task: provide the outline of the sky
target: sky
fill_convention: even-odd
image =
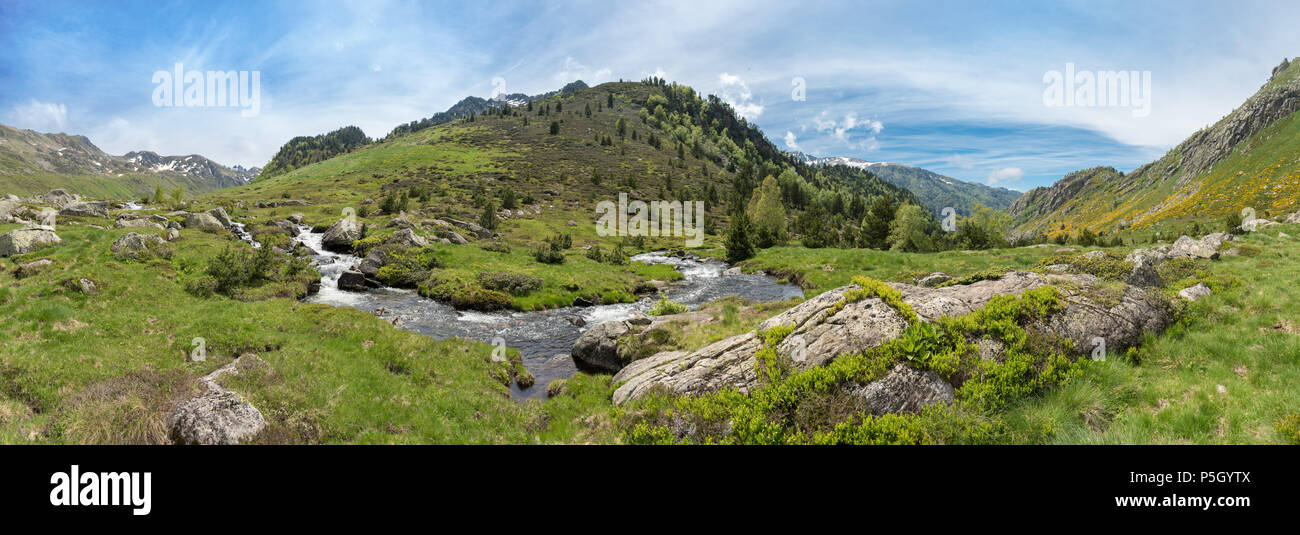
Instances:
[[[1125,172],[1155,159],[1197,130],[1217,121],[1259,89],[1282,58],[1300,56],[1300,2],[1097,1],[1081,2],[916,1],[460,2],[85,2],[0,0],[0,123],[42,131],[85,135],[112,155],[147,149],[163,154],[201,154],[227,165],[262,166],[288,139],[357,124],[371,137],[382,137],[396,125],[440,112],[466,96],[547,92],[580,78],[589,84],[657,75],[724,98],[782,149],[919,166],[960,179],[1019,190],[1048,185],[1072,171],[1106,164]],[[235,71],[249,78],[248,99],[231,106],[187,105],[182,96],[159,94],[178,62],[184,74]],[[1081,89],[1105,73],[1122,73],[1131,83],[1128,102],[1089,103]]]

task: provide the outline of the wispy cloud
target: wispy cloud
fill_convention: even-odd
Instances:
[[[754,102],[753,94],[745,81],[738,76],[723,72],[718,77],[721,88],[720,98],[732,106],[739,115],[750,121],[756,120],[763,113],[764,107],[761,103]]]
[[[43,102],[34,99],[23,104],[15,105],[10,112],[10,120],[13,125],[18,127],[40,131],[51,131],[60,132],[64,130],[67,124],[67,110],[65,105],[61,103]]]
[[[987,185],[1000,185],[1006,183],[1012,183],[1017,182],[1024,177],[1024,171],[1016,167],[997,168],[991,172],[986,179]]]

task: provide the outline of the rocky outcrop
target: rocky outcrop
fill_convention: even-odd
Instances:
[[[1105,294],[1098,278],[1088,275],[1047,275],[1023,272],[1011,272],[998,279],[935,289],[891,283],[922,321],[932,322],[942,316],[961,316],[977,311],[997,295],[1018,295],[1030,289],[1051,285],[1061,290],[1064,310],[1025,329],[1072,340],[1079,357],[1092,347],[1094,338],[1101,337],[1112,351],[1122,351],[1137,344],[1144,333],[1163,330],[1170,316],[1162,302],[1138,288],[1126,286],[1119,295]],[[908,326],[902,314],[880,299],[872,297],[849,303],[833,315],[823,318],[848,291],[857,288],[853,285],[830,290],[761,323],[760,331],[784,324],[794,329],[775,349],[780,358],[789,359],[795,370],[824,365],[840,355],[863,352],[898,337]],[[612,395],[617,404],[657,390],[678,394],[697,395],[732,387],[746,393],[759,384],[754,355],[763,344],[754,331],[721,340],[697,350],[665,352],[632,362],[615,374],[613,383],[623,383]],[[609,341],[625,330],[616,324],[608,328],[603,324],[592,329],[597,344],[587,343],[606,369],[616,364],[609,359]],[[912,379],[901,377],[900,384],[916,384]],[[575,345],[575,363],[580,358]]]
[[[267,366],[257,356],[245,355],[198,380],[203,388],[203,394],[180,404],[168,417],[167,424],[171,438],[175,444],[190,445],[237,445],[245,442],[261,431],[267,424],[259,410],[238,394],[219,385],[216,381],[225,374],[237,375],[243,370],[255,366]]]
[[[326,230],[322,242],[323,248],[331,252],[349,253],[353,250],[352,243],[362,238],[362,224],[354,218],[344,218],[335,222]]]
[[[96,217],[108,218],[109,214],[109,207],[107,202],[77,202],[67,205],[59,210],[59,214],[65,216]]]
[[[26,254],[41,248],[59,244],[63,241],[56,235],[52,227],[30,225],[0,235],[0,257],[6,257],[15,255]]]
[[[209,210],[203,213],[210,215],[220,223],[224,228],[228,228],[232,226],[234,222],[222,207],[218,207]]]

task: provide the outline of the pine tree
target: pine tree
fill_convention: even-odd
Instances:
[[[733,216],[729,224],[725,245],[727,250],[726,255],[727,262],[734,263],[754,257],[754,249],[751,240],[752,228],[750,220],[744,212],[740,211]]]
[[[496,208],[494,202],[488,200],[485,205],[479,221],[479,225],[490,230],[495,230],[498,225],[498,219],[496,213]]]

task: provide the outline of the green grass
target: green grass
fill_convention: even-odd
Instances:
[[[58,227],[64,244],[0,262],[0,314],[8,318],[0,329],[0,443],[158,443],[166,440],[162,423],[171,407],[184,396],[194,380],[248,351],[269,362],[271,372],[233,379],[230,384],[264,413],[270,425],[258,441],[282,443],[492,443],[538,441],[540,408],[511,402],[498,365],[490,363],[491,346],[462,340],[439,341],[395,328],[380,319],[354,309],[304,304],[283,297],[248,303],[223,297],[199,298],[187,292],[184,283],[224,247],[241,245],[228,235],[186,231],[171,261],[120,261],[107,251],[112,241],[129,230],[96,230],[70,221]],[[54,267],[28,279],[14,280],[13,265],[40,258],[54,259]],[[65,279],[93,278],[100,292],[89,296],[68,288]],[[207,361],[187,362],[194,337],[206,340]]]

